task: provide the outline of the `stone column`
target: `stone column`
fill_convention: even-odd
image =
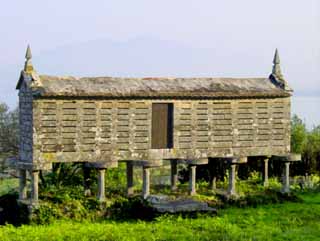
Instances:
[[[99,202],[101,202],[105,201],[105,169],[103,168],[99,169],[98,170],[98,193],[97,197]]]
[[[171,189],[172,191],[176,191],[177,189],[178,177],[177,160],[171,160]]]
[[[263,182],[264,187],[268,187],[269,186],[268,173],[268,163],[269,159],[267,158],[265,159],[264,160],[264,184]]]
[[[90,190],[91,182],[90,175],[91,169],[88,167],[84,165],[86,165],[84,162],[83,167],[83,175],[84,181],[83,186],[84,184],[84,195],[87,196],[91,196],[91,188]]]
[[[133,181],[133,162],[130,161],[126,163],[126,167],[127,181],[127,194],[128,196],[132,196],[134,193],[133,186],[134,188]]]
[[[150,167],[145,167],[144,165],[143,170],[143,191],[142,189],[143,198],[146,199],[150,194]]]
[[[196,166],[194,165],[189,165],[189,193],[191,196],[196,194]]]
[[[209,188],[213,191],[217,190],[216,189],[216,177],[214,176],[212,177],[211,178],[210,183],[210,187]]]
[[[290,176],[289,172],[290,162],[285,162],[285,169],[283,187],[283,192],[285,193],[289,193],[290,191]]]
[[[217,163],[212,159],[209,159],[208,162],[209,172],[210,178],[208,188],[209,189],[213,191],[217,190],[216,189],[216,167]]]
[[[31,172],[30,170],[31,180],[31,203],[38,203],[39,198],[38,193],[39,176],[39,171],[37,170],[32,170]]]
[[[236,190],[236,164],[234,163],[230,163],[229,172],[229,182],[227,194],[231,196],[235,196],[237,195]]]
[[[23,200],[27,199],[27,192],[26,173],[27,175],[26,170],[22,169],[20,169],[19,172],[19,200]]]

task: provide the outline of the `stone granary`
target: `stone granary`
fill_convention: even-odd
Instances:
[[[247,157],[258,156],[265,160],[265,184],[267,185],[268,158],[276,155],[286,161],[285,192],[289,187],[289,161],[297,160],[297,156],[290,154],[290,97],[292,91],[281,74],[279,57],[277,51],[274,58],[272,74],[265,78],[150,78],[87,77],[83,78],[38,75],[31,62],[31,52],[28,46],[25,65],[16,87],[19,91],[20,127],[20,147],[17,167],[20,171],[20,200],[27,200],[26,170],[31,174],[31,202],[38,202],[38,176],[40,170],[49,170],[54,162],[84,162],[90,164],[99,170],[98,180],[99,200],[104,200],[105,194],[104,181],[105,169],[117,167],[120,161],[127,163],[127,190],[129,195],[133,193],[133,166],[143,166],[143,197],[149,196],[150,168],[162,166],[164,160],[171,163],[171,185],[174,190],[177,184],[177,164],[182,163],[189,165],[190,176],[189,187],[191,195],[196,193],[196,165],[207,164],[209,158],[224,158],[230,165],[228,194],[236,195],[235,185],[236,165],[247,161]]]

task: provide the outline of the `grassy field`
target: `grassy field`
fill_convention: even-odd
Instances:
[[[17,190],[18,186],[18,179],[16,178],[11,178],[9,179],[0,179],[0,196],[1,196],[13,190]]]
[[[11,225],[0,227],[0,240],[304,240],[320,240],[320,193],[306,193],[300,195],[304,202],[300,203],[290,203],[271,205],[263,205],[256,208],[229,208],[224,210],[220,210],[217,217],[202,216],[195,219],[164,216],[152,222],[137,221],[135,222],[117,222],[107,221],[95,223],[85,222],[58,221],[50,225],[38,226],[26,225],[17,228]]]

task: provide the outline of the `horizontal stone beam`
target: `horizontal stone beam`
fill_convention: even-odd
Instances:
[[[46,170],[52,170],[52,163],[44,162],[46,163],[35,163],[37,162],[32,163],[28,163],[19,161],[17,164],[17,169],[24,169],[29,171]]]
[[[159,167],[163,165],[163,160],[138,160],[140,161],[136,160],[132,160],[128,161],[121,161],[123,162],[127,162],[125,163],[132,162],[133,167],[134,166],[141,167]]]
[[[179,164],[197,165],[203,165],[208,164],[208,159],[206,158],[202,159],[198,159],[186,160],[178,159],[177,162]]]
[[[85,163],[86,168],[87,167],[101,169],[111,168],[115,168],[118,167],[118,162],[89,162]]]
[[[281,161],[288,162],[294,162],[301,161],[301,154],[297,153],[290,153],[290,154],[278,156],[274,155],[273,157],[276,157],[281,159]]]
[[[238,164],[247,163],[248,158],[246,157],[232,157],[228,158],[225,158],[226,161],[233,164]]]

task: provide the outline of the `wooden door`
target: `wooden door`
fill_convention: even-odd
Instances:
[[[173,104],[169,103],[156,103],[152,105],[152,149],[159,149],[172,148],[173,146]]]

